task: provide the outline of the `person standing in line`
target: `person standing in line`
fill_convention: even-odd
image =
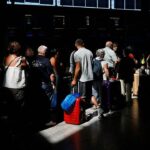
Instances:
[[[85,48],[85,47],[84,43],[82,39],[77,39],[75,42],[75,46],[77,49],[77,50],[74,55],[75,63],[75,71],[73,79],[71,83],[72,86],[75,86],[77,84],[79,75],[80,75],[79,81],[80,91],[81,97],[83,101],[87,103],[91,102],[92,94],[92,88],[93,76],[92,65],[93,55],[91,51]]]
[[[62,120],[63,118],[63,113],[61,107],[60,103],[61,105],[61,103],[65,92],[63,91],[62,90],[62,86],[64,83],[63,79],[64,73],[64,68],[63,64],[61,60],[62,59],[61,57],[61,53],[59,49],[55,48],[51,50],[50,53],[50,63],[52,67],[54,74],[56,78],[54,83],[55,89],[55,93],[57,101],[57,106],[55,111],[57,111],[57,115],[58,113],[57,117],[58,122]]]
[[[105,54],[103,49],[98,49],[96,52],[96,56],[95,60],[98,60],[100,64],[101,68],[100,71],[101,71],[98,76],[97,78],[96,76],[93,82],[92,91],[92,101],[95,101],[95,98],[98,104],[96,107],[97,108],[99,108],[99,106],[102,106],[102,88],[103,80],[108,80],[109,78],[109,74],[108,65],[106,61],[104,59]]]
[[[112,41],[107,41],[105,45],[105,48],[103,49],[105,53],[105,55],[104,60],[107,61],[109,69],[109,74],[110,72],[109,76],[111,77],[114,77],[115,75],[115,67],[118,61],[117,58],[116,54],[113,49],[113,45]]]
[[[25,122],[24,122],[25,120],[24,111],[26,99],[26,86],[27,88],[26,81],[26,68],[28,67],[26,59],[21,55],[22,49],[22,48],[19,42],[15,41],[12,42],[11,41],[8,47],[8,55],[4,58],[5,76],[4,74],[3,87],[5,88],[6,94],[5,98],[7,99],[9,108],[8,117],[10,122],[10,126],[16,130],[20,129]]]
[[[132,102],[131,96],[132,92],[132,86],[134,78],[133,79],[134,75],[133,77],[135,70],[135,66],[136,64],[134,56],[132,54],[132,58],[130,53],[131,49],[130,47],[126,47],[123,52],[124,57],[121,59],[118,71],[119,75],[119,78],[123,84],[122,84],[125,94],[126,98],[126,102],[129,104],[133,103]]]
[[[34,77],[32,80],[32,81],[34,85],[32,85],[35,90],[34,94],[37,99],[36,100],[37,106],[40,107],[41,111],[39,114],[46,123],[45,125],[48,126],[52,126],[56,124],[57,123],[52,120],[50,120],[51,118],[51,106],[52,96],[54,92],[52,83],[53,83],[55,79],[55,74],[54,76],[53,70],[48,58],[46,58],[46,54],[48,49],[47,46],[43,45],[40,45],[37,50],[38,54],[35,59],[32,63],[32,68]],[[39,100],[38,102],[37,100],[38,98]],[[42,102],[41,100],[42,98]]]
[[[25,56],[28,62],[30,67],[32,66],[32,62],[33,62],[35,58],[35,54],[34,50],[30,47],[27,47],[26,51],[25,49]]]

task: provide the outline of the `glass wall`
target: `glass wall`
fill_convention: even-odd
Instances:
[[[125,6],[124,3],[125,0],[114,0],[114,8],[124,9]]]
[[[136,0],[136,9],[141,9],[141,0]]]
[[[101,9],[99,8],[109,9],[113,9],[130,10],[140,10],[141,8],[141,0],[15,0],[15,4],[19,4],[42,5],[50,5],[62,7],[73,7],[90,8],[94,8]],[[8,4],[11,4],[11,0],[7,0]]]
[[[74,1],[70,0],[66,0],[68,1],[64,0],[61,0],[60,5],[65,5],[72,6],[74,4],[72,2]]]
[[[109,3],[110,5],[110,0],[109,1],[107,0],[98,0],[98,7],[103,8],[110,8]]]
[[[131,10],[140,10],[141,8],[141,0],[112,0],[113,6],[114,4],[113,9]]]
[[[80,6],[85,7],[85,0],[74,0],[74,6]]]
[[[54,5],[55,4],[55,0],[15,0],[15,4],[28,5],[44,5],[42,4],[47,5]],[[11,0],[7,0],[7,3],[10,4],[11,4]]]
[[[35,3],[39,3],[39,0],[26,0],[26,2]]]
[[[110,0],[59,0],[60,2],[61,3],[57,3],[60,7],[62,3],[64,5],[62,6],[73,7],[82,7],[87,8],[85,7],[91,8],[89,7],[94,8],[104,8],[109,9],[110,7],[109,6]]]
[[[86,6],[89,7],[97,7],[97,1],[95,0],[96,1],[92,0],[86,0]]]
[[[135,0],[126,0],[125,7],[127,9],[135,9],[136,4],[135,6]]]

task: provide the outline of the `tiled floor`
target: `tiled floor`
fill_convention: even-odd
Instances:
[[[11,146],[11,149],[20,150],[32,150],[36,149],[47,150],[131,150],[139,150],[150,149],[150,143],[149,139],[150,131],[150,114],[148,108],[150,107],[140,106],[138,100],[134,100],[132,106],[128,106],[121,110],[114,113],[106,118],[99,120],[97,116],[93,117],[90,121],[80,125],[72,125],[62,122],[55,126],[50,128],[45,129],[35,133],[25,132],[7,140],[3,144],[5,147],[5,149]]]

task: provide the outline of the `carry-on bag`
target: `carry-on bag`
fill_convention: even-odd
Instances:
[[[64,121],[69,124],[79,125],[79,124],[83,123],[85,113],[83,109],[82,108],[81,104],[82,100],[80,96],[78,96],[77,98],[76,96],[75,102],[73,106],[73,108],[72,106],[69,112],[65,111],[64,112]],[[78,91],[79,93],[79,89],[78,87]]]

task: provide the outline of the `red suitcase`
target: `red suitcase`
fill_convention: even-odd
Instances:
[[[64,121],[69,124],[71,124],[78,125],[82,123],[83,112],[81,106],[81,98],[79,98],[81,97],[77,98],[75,104],[72,108],[72,109],[69,113],[64,111]]]

